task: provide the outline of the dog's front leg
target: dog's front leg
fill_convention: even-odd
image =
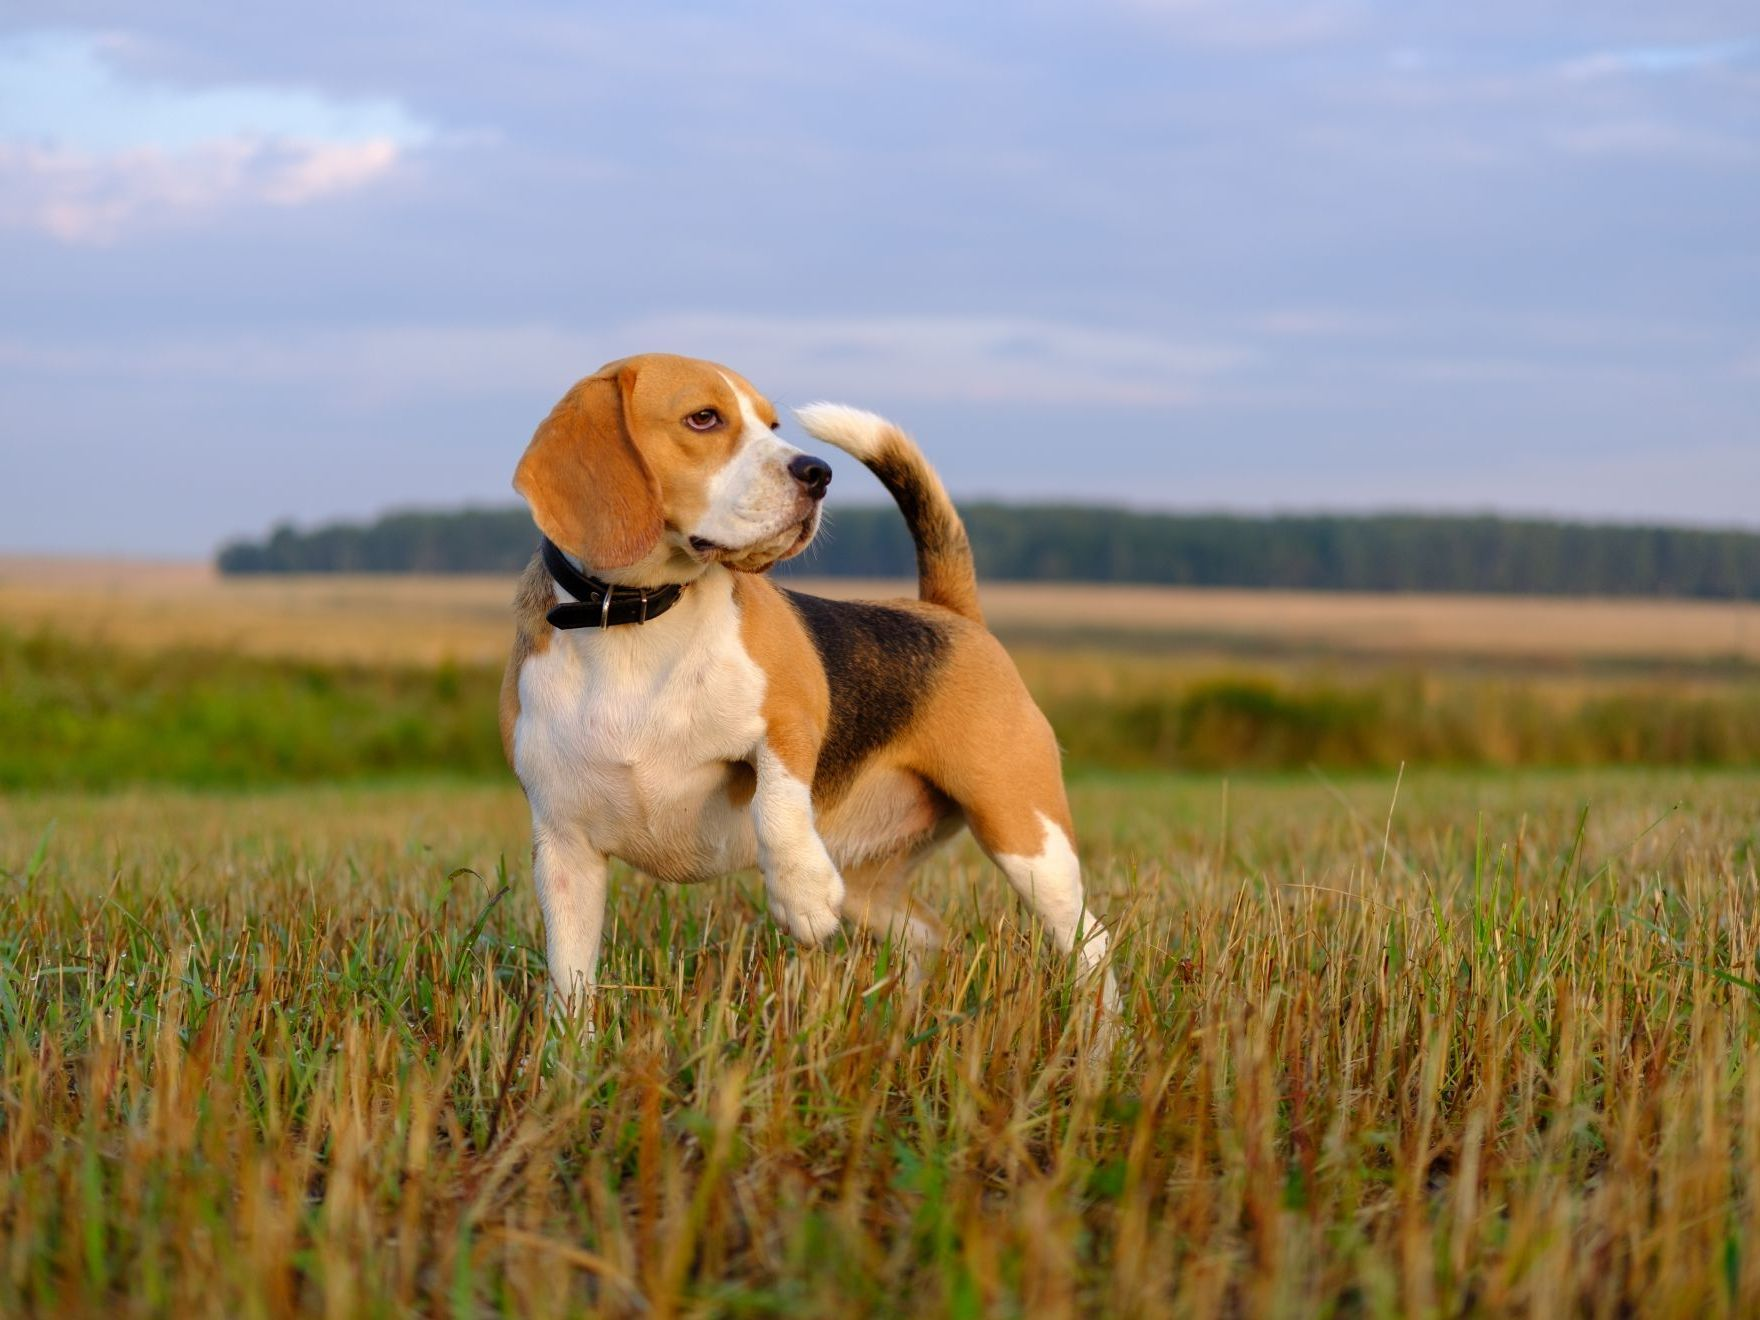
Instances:
[[[755,758],[756,787],[752,805],[759,858],[772,914],[795,938],[806,944],[825,942],[838,928],[844,895],[843,881],[816,829],[809,783],[792,771],[780,753],[767,741],[761,745]]]
[[[599,954],[607,892],[608,861],[575,829],[551,829],[541,821],[534,821],[533,878],[544,919],[551,1009],[557,1016],[583,1013],[591,997]]]

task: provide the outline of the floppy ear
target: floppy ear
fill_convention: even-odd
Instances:
[[[659,539],[663,525],[658,487],[635,445],[625,419],[623,376],[629,369],[584,378],[569,391],[538,428],[517,469],[513,488],[527,500],[539,529],[560,547],[577,555],[588,568],[623,568],[643,558]]]

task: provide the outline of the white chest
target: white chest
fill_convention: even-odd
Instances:
[[[747,811],[729,803],[730,764],[750,757],[761,735],[765,677],[740,644],[737,610],[725,583],[702,582],[666,615],[650,624],[558,632],[545,650],[526,659],[519,676],[520,711],[514,736],[514,762],[538,820],[546,829],[583,833],[592,847],[669,880],[699,879],[752,865],[755,849]]]

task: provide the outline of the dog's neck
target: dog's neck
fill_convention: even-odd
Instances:
[[[695,578],[650,586],[610,581],[587,570],[581,561],[545,537],[540,546],[541,558],[561,598],[546,614],[551,625],[562,630],[597,628],[606,630],[623,625],[643,625],[671,610]]]

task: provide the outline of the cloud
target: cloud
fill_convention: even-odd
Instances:
[[[1036,404],[1093,403],[1160,405],[1191,403],[1206,381],[1244,365],[1251,355],[1241,347],[1028,318],[920,317],[866,318],[761,317],[693,314],[661,317],[629,327],[628,340],[680,346],[678,350],[712,356],[732,344],[740,345],[742,360],[768,364],[789,389],[911,399]]]
[[[36,229],[67,243],[109,243],[144,225],[204,214],[240,201],[294,207],[361,186],[391,168],[399,150],[391,141],[336,143],[221,139],[176,153],[153,147],[103,154],[0,143],[0,226]]]
[[[790,402],[842,394],[852,400],[1137,406],[1183,405],[1195,401],[1206,382],[1245,365],[1252,356],[1243,348],[1034,319],[942,317],[875,318],[758,317],[712,313],[684,313],[646,318],[613,330],[581,331],[543,325],[383,327],[273,339],[257,336],[153,344],[48,346],[23,340],[0,340],[0,368],[43,374],[116,373],[155,380],[196,377],[281,384],[311,384],[375,399],[561,392],[567,384],[607,360],[636,351],[661,350],[725,359],[768,391]]]
[[[244,85],[188,89],[133,80],[119,70],[115,59],[128,43],[117,36],[50,32],[0,40],[0,166],[0,226],[35,229],[67,243],[109,243],[140,227],[200,217],[237,205],[300,206],[361,187],[388,173],[406,150],[428,140],[432,132],[393,101],[338,100],[307,89]]]
[[[1570,59],[1557,66],[1558,73],[1569,79],[1586,80],[1625,76],[1674,74],[1725,66],[1742,61],[1755,51],[1756,43],[1750,39],[1688,45],[1653,45],[1596,51]]]

